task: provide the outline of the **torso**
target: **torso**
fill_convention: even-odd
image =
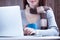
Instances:
[[[40,29],[40,16],[39,15],[32,15],[31,13],[30,16],[31,18],[28,17],[29,16],[28,14],[25,14],[25,10],[22,10],[22,14],[21,15],[22,15],[22,23],[24,28],[24,25],[30,24],[33,23],[36,24],[38,29]],[[32,20],[30,20],[32,18],[33,19],[33,21]],[[29,22],[27,21],[28,18]],[[28,15],[28,16],[27,16]],[[31,16],[32,16],[32,17]],[[34,18],[34,19],[33,18]]]
[[[23,26],[31,23],[37,24],[38,29],[40,29],[41,26],[40,25],[41,21],[40,23],[40,15],[31,14],[30,12],[23,10],[22,15],[22,20]]]
[[[28,22],[30,23],[34,23],[38,21],[40,15],[28,13],[27,14],[25,10],[25,15]]]

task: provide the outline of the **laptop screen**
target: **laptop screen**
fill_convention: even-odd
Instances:
[[[4,7],[0,7],[0,36],[23,36],[23,31],[22,24],[21,15],[20,6],[8,6]]]

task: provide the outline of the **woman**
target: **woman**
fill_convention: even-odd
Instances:
[[[23,21],[23,26],[24,26],[24,33],[25,35],[35,35],[35,36],[58,36],[59,35],[59,32],[58,32],[58,27],[57,27],[56,21],[55,21],[55,17],[54,17],[53,10],[50,7],[45,6],[45,2],[46,0],[24,0],[24,8],[26,9],[24,11],[22,11],[22,21]],[[40,18],[41,16],[39,15],[39,13],[44,12],[47,14],[47,20],[48,20],[48,28],[46,30],[41,30],[41,26],[40,25],[41,22],[40,22],[41,21]],[[33,23],[33,24],[37,24],[35,25],[37,28],[35,28],[32,26],[32,27],[27,26],[28,24],[32,24]],[[30,10],[32,8],[33,9],[36,8],[36,10],[34,11],[35,12],[35,14],[33,14],[30,12],[31,10]],[[46,10],[45,9],[46,9]],[[37,26],[36,25],[37,25]]]

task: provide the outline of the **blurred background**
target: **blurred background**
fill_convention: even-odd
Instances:
[[[59,28],[60,31],[60,0],[46,0],[46,5],[52,7],[52,8],[54,12],[57,24]],[[0,0],[0,6],[12,6],[17,5],[21,6],[21,11],[23,8],[23,0]]]

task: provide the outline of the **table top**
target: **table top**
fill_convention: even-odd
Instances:
[[[60,39],[60,37],[58,36],[54,36],[42,37],[30,36],[25,36],[19,37],[15,36],[17,37],[8,36],[4,36],[2,37],[1,35],[0,39]]]

